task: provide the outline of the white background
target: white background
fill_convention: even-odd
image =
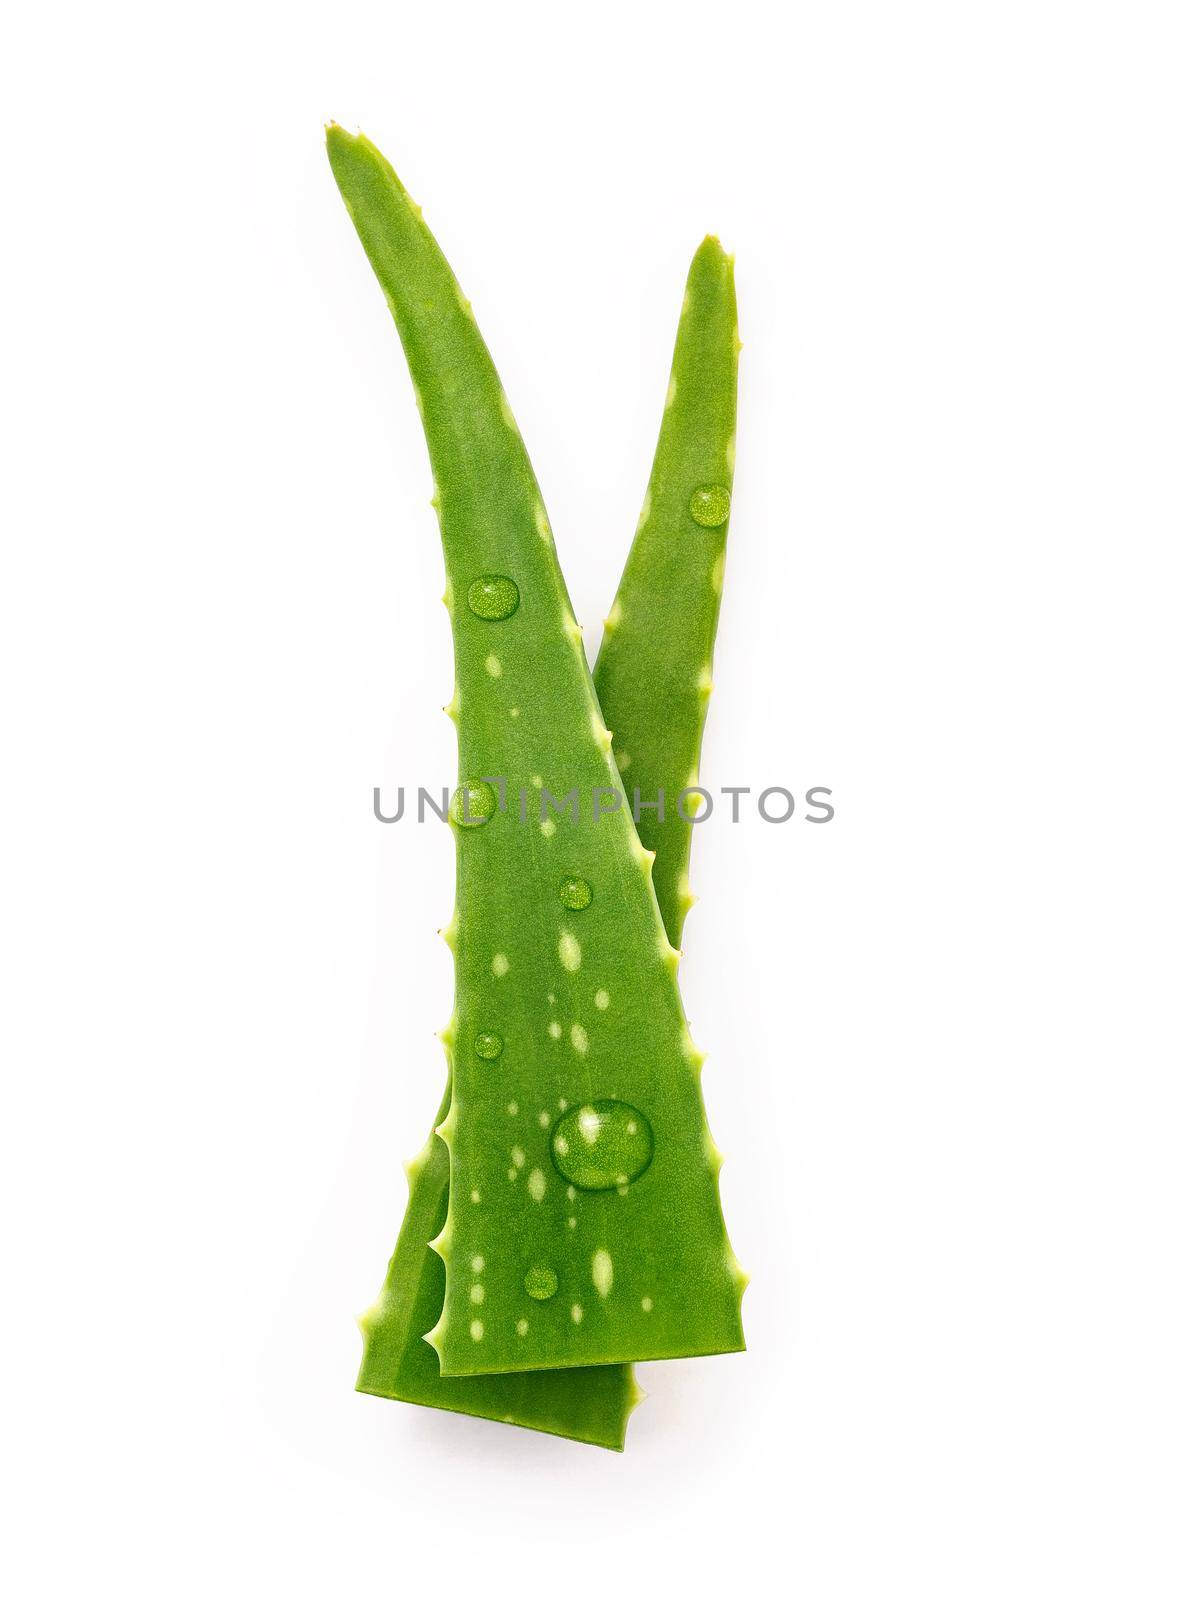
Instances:
[[[1196,17],[1190,5],[1105,3],[304,5],[26,7],[4,49],[4,862],[4,1497],[13,1595],[193,1596],[802,1594],[807,1597],[1191,1596],[1198,1594],[1197,965],[1196,577],[1200,266]],[[593,647],[643,495],[688,256],[707,229],[737,251],[743,351],[738,479],[704,774],[715,784],[832,786],[836,821],[701,829],[682,982],[705,1070],[731,1236],[749,1271],[746,1356],[649,1369],[624,1456],[355,1395],[359,1313],[376,1293],[443,1076],[435,1033],[450,1012],[451,843],[442,830],[373,821],[372,787],[452,779],[451,662],[428,468],[399,344],[324,162],[325,118],[367,129],[415,192],[473,300],[540,474],[569,586]]]

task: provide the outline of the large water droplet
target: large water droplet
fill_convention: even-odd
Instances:
[[[554,1128],[551,1145],[553,1163],[566,1182],[585,1190],[598,1191],[624,1187],[636,1180],[650,1165],[654,1149],[653,1133],[648,1120],[634,1107],[618,1100],[598,1100],[572,1108],[563,1115]]]
[[[485,620],[502,620],[512,615],[519,605],[520,597],[518,586],[511,578],[501,575],[486,575],[475,580],[468,589],[468,604],[474,614]]]
[[[471,779],[457,788],[450,802],[449,815],[451,822],[461,828],[478,827],[490,820],[497,807],[497,796],[491,785],[479,779]]]
[[[593,898],[592,887],[586,879],[576,876],[567,876],[562,879],[559,889],[559,896],[562,903],[567,909],[578,910],[586,909],[591,903]]]
[[[729,490],[720,485],[706,485],[697,488],[691,496],[689,511],[692,518],[698,525],[708,528],[721,527],[729,518],[731,500]]]
[[[493,1032],[485,1031],[479,1033],[476,1037],[474,1046],[476,1055],[485,1060],[494,1060],[501,1054],[504,1047],[503,1037]]]
[[[527,1294],[535,1300],[543,1301],[552,1298],[558,1291],[558,1274],[552,1267],[545,1265],[535,1265],[529,1269],[525,1277],[524,1284]]]

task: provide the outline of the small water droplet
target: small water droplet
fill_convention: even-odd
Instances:
[[[518,586],[511,578],[501,575],[485,575],[474,581],[468,589],[468,604],[473,613],[484,620],[502,620],[512,615],[518,608],[520,597]]]
[[[504,1046],[503,1038],[496,1033],[484,1031],[479,1033],[476,1037],[474,1047],[476,1055],[485,1060],[494,1060],[502,1053]]]
[[[653,1155],[654,1141],[650,1124],[637,1108],[617,1100],[598,1100],[570,1109],[556,1124],[551,1143],[553,1164],[565,1180],[581,1189],[593,1191],[611,1190],[635,1181],[649,1166]]]
[[[728,519],[730,511],[730,495],[728,489],[720,485],[706,485],[697,488],[692,495],[689,505],[689,512],[694,522],[703,527],[714,528],[722,526]]]
[[[551,1298],[558,1292],[558,1274],[553,1268],[546,1265],[535,1265],[529,1269],[525,1277],[524,1286],[528,1295],[535,1300],[543,1301]]]
[[[450,821],[460,828],[478,827],[489,821],[495,812],[497,805],[497,796],[491,785],[479,779],[469,779],[456,789],[450,804],[449,813]]]
[[[593,893],[590,883],[582,877],[568,875],[562,879],[559,888],[559,898],[564,907],[574,910],[586,909],[592,903]]]

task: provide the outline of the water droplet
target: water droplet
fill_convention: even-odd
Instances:
[[[469,779],[457,788],[451,800],[449,812],[450,821],[460,828],[478,827],[490,820],[497,807],[497,796],[491,785],[479,779]]]
[[[567,876],[562,879],[559,889],[559,897],[564,907],[574,910],[586,909],[591,903],[593,898],[592,887],[586,879],[576,876]]]
[[[494,1060],[501,1054],[504,1047],[504,1042],[502,1037],[494,1032],[479,1032],[476,1037],[474,1047],[476,1055],[485,1060]]]
[[[689,505],[689,512],[694,522],[703,527],[714,528],[722,526],[728,519],[730,511],[730,495],[728,490],[720,485],[706,485],[697,488],[692,495]]]
[[[535,1300],[543,1301],[552,1298],[558,1291],[558,1274],[553,1268],[545,1265],[535,1265],[529,1269],[525,1277],[524,1284],[527,1294]]]
[[[585,1190],[598,1191],[614,1189],[634,1181],[649,1167],[653,1154],[653,1135],[649,1122],[634,1106],[615,1100],[598,1100],[572,1108],[556,1124],[551,1144],[553,1164],[567,1182]]]
[[[502,620],[512,615],[519,605],[520,597],[518,586],[511,578],[501,575],[486,575],[475,580],[468,589],[468,604],[475,615],[486,620]]]

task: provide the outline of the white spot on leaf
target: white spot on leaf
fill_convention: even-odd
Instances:
[[[606,1298],[612,1288],[613,1278],[613,1264],[609,1251],[600,1248],[594,1254],[592,1260],[592,1279],[597,1292],[601,1298]]]

